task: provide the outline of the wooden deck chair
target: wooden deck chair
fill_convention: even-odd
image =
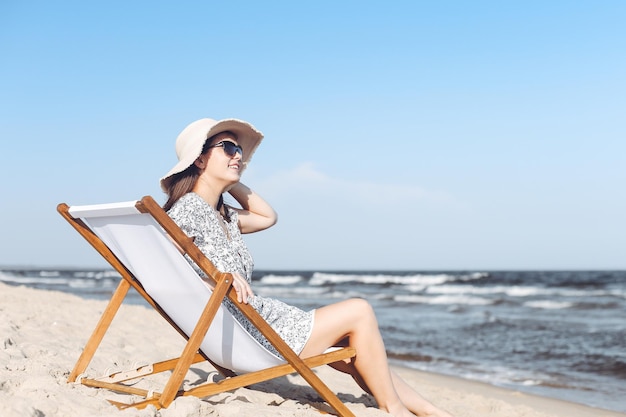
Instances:
[[[111,401],[120,408],[153,406],[168,407],[178,396],[191,396],[204,397],[298,372],[341,417],[354,415],[319,378],[312,368],[354,357],[356,353],[353,348],[343,348],[302,360],[250,305],[237,302],[235,293],[232,289],[232,274],[219,272],[215,267],[151,197],[147,196],[138,201],[120,203],[71,207],[63,203],[58,205],[58,212],[123,276],[67,381],[143,397],[139,401],[129,404]],[[187,341],[180,357],[156,363],[125,372],[119,372],[100,378],[88,378],[83,375],[131,286],[169,322]],[[223,297],[229,297],[243,313],[263,334],[284,358],[277,357],[253,339],[221,304]],[[226,378],[216,382],[209,382],[184,390],[182,384],[191,364],[209,360]],[[131,386],[128,382],[134,379],[156,374],[164,371],[173,371],[161,392],[153,392]],[[188,255],[214,281],[212,292],[183,256],[181,250]]]

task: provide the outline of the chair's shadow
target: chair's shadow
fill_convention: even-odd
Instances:
[[[276,394],[287,400],[291,400],[297,403],[310,406],[328,414],[335,414],[335,410],[327,404],[323,398],[318,394],[316,390],[309,385],[294,384],[287,376],[283,376],[248,386],[245,388],[268,394]],[[353,394],[340,392],[336,394],[340,401],[347,403],[361,404],[367,407],[376,407],[376,403],[372,396],[363,392],[359,397]],[[216,382],[225,378],[214,372],[192,367],[189,370],[199,377],[195,381],[187,380],[187,383],[191,386],[195,386],[203,384],[210,380]],[[221,401],[213,401],[209,398],[204,398],[203,400],[213,404],[219,404]],[[242,398],[237,399],[248,402],[249,400]],[[280,405],[280,403],[274,403],[268,405]]]

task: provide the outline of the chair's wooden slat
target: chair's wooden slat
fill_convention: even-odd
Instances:
[[[193,358],[198,351],[202,342],[221,303],[225,293],[232,287],[232,276],[229,274],[221,274],[221,277],[213,290],[213,292],[193,331],[173,372],[165,387],[159,402],[166,408],[174,399],[192,362]]]
[[[126,280],[121,280],[117,288],[104,311],[90,338],[86,344],[78,360],[68,378],[69,383],[76,381],[77,377],[85,371],[92,359],[104,336],[123,301],[130,287]]]
[[[285,364],[271,368],[245,374],[215,382],[207,383],[189,389],[185,391],[179,391],[177,396],[193,396],[202,398],[243,387],[291,374],[297,371],[289,364]],[[312,368],[347,359],[355,356],[355,349],[351,347],[347,347],[332,352],[326,353],[302,360],[306,365]],[[159,409],[162,405],[160,399],[162,394],[154,393],[153,397],[128,405],[137,408],[142,409],[150,405],[152,405]]]
[[[85,346],[78,360],[68,378],[68,382],[74,382],[78,376],[86,370],[111,323],[123,301],[130,287],[128,280],[122,280],[119,284],[88,341]],[[69,213],[69,206],[63,203],[58,205],[57,210],[72,226],[75,230],[89,242],[104,258],[110,262],[117,259],[101,240],[94,234],[92,230],[79,219],[74,219]]]
[[[118,383],[114,383],[102,381],[96,379],[86,378],[81,378],[80,383],[83,385],[96,388],[102,388],[107,389],[111,391],[146,397],[150,392],[147,390],[130,386],[128,386]]]
[[[157,374],[166,371],[173,370],[176,366],[180,358],[176,358],[159,362],[149,365],[144,365],[139,368],[116,372],[93,379],[105,382],[121,383],[135,379],[139,377],[144,377]],[[194,357],[192,363],[197,363],[207,361],[203,354],[197,353]]]
[[[236,377],[226,379],[215,383],[205,384],[189,389],[182,394],[184,396],[193,396],[204,397],[258,383],[279,377],[285,376],[297,372],[289,363],[264,370],[240,375]],[[348,347],[335,351],[302,360],[308,367],[313,368],[353,357],[356,353],[353,347]]]
[[[340,416],[354,416],[352,412],[338,398],[318,376],[304,362],[286,343],[252,307],[246,304],[240,304],[240,309],[246,316],[264,335],[287,361],[320,395],[330,405],[338,412]]]

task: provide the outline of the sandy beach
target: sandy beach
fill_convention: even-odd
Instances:
[[[120,411],[109,403],[108,399],[128,401],[124,396],[67,382],[67,377],[107,302],[82,299],[75,295],[0,284],[0,407],[2,417],[47,416],[155,416],[168,417],[203,416],[320,416],[319,409],[330,411],[313,389],[297,376],[289,376],[205,399],[179,398],[167,409],[157,410],[152,407],[142,410],[131,409]],[[530,395],[477,382],[402,368],[395,369],[427,398],[458,417],[498,416],[517,417],[626,417],[623,413],[602,410],[568,402]],[[139,305],[123,305],[88,370],[88,376],[101,376],[107,369],[120,370],[177,356],[182,350],[185,341],[155,312]],[[373,399],[361,391],[350,378],[327,367],[318,368],[318,374],[357,416],[383,416],[387,414],[378,410]],[[185,384],[194,385],[205,380],[212,369],[208,364],[193,365]],[[166,376],[162,376],[147,382],[157,388]]]

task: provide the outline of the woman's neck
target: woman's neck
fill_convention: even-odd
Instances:
[[[217,209],[218,202],[225,189],[221,187],[216,187],[206,183],[199,179],[193,187],[192,191],[197,194],[202,198],[210,205],[215,209]]]

